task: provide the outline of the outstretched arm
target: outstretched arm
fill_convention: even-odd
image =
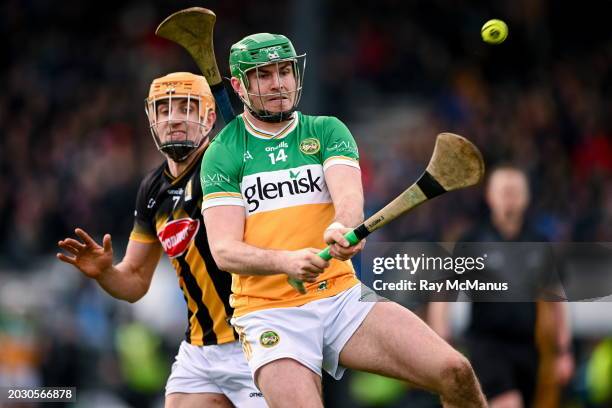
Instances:
[[[153,274],[161,256],[162,250],[160,245],[155,243],[143,243],[132,240],[129,241],[124,258],[119,264],[113,266],[113,254],[111,238],[109,234],[104,235],[102,247],[82,229],[76,228],[75,233],[80,239],[67,238],[58,242],[58,246],[70,254],[58,253],[57,258],[62,261],[71,264],[80,270],[84,275],[97,281],[103,289],[113,297],[131,302],[137,301],[147,293],[152,279]]]

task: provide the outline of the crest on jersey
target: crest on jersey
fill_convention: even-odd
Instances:
[[[320,144],[318,139],[314,138],[307,138],[303,140],[302,140],[299,146],[300,151],[305,154],[308,155],[312,155],[317,153],[320,149]]]
[[[268,330],[263,332],[260,336],[260,343],[263,347],[268,348],[275,346],[280,341],[280,337],[276,332],[271,330]]]
[[[168,222],[158,233],[159,240],[166,254],[172,259],[183,255],[198,232],[200,226],[200,222],[198,219],[194,220],[190,218],[182,218],[184,219],[175,220]]]

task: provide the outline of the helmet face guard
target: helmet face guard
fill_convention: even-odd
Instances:
[[[170,95],[166,98],[149,100],[145,101],[147,114],[149,118],[150,129],[155,143],[159,151],[175,162],[182,162],[194,151],[198,149],[207,136],[206,121],[210,110],[206,111],[203,117],[200,113],[201,100],[198,96],[190,95],[184,96],[174,96]],[[194,112],[193,104],[196,105],[197,120],[192,119]]]
[[[306,54],[297,55],[292,44],[285,36],[265,33],[250,35],[232,46],[230,53],[230,70],[233,76],[240,80],[243,96],[240,97],[248,111],[257,118],[266,122],[279,122],[289,119],[300,101],[306,62]],[[276,70],[276,77],[278,81],[277,88],[280,92],[268,93],[262,93],[259,78],[259,68],[269,66]],[[296,85],[295,89],[284,91],[281,85],[280,65],[286,62],[290,62],[292,67]],[[286,98],[293,101],[292,105],[289,109],[277,112],[265,109],[264,99],[271,97]],[[249,82],[248,73],[254,70],[256,74],[253,83]],[[257,108],[254,102],[259,102]]]
[[[168,158],[176,162],[182,162],[198,149],[207,138],[209,130],[206,125],[210,111],[214,109],[214,101],[206,80],[202,77],[187,73],[175,73],[157,79],[152,83],[149,96],[145,101],[145,111],[149,120],[150,130],[158,150]]]
[[[278,92],[266,93],[262,93],[259,78],[259,70],[263,65],[256,65],[244,72],[243,77],[247,79],[242,84],[243,91],[246,97],[242,99],[249,112],[259,119],[266,122],[281,122],[290,118],[292,114],[296,109],[301,99],[303,74],[305,70],[305,55],[301,55],[290,59],[279,60],[265,65],[271,67],[276,71],[277,85]],[[280,65],[285,62],[291,62],[296,85],[295,90],[286,90],[281,86],[280,71]],[[288,98],[293,101],[292,106],[287,110],[276,112],[265,109],[264,99],[270,97]],[[254,81],[248,81],[248,73],[255,70],[255,77]],[[256,109],[254,104],[257,101],[262,109]]]

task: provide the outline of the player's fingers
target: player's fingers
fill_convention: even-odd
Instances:
[[[105,234],[103,238],[103,244],[104,252],[111,252],[112,250],[112,246],[111,235],[109,234]]]
[[[322,269],[319,269],[315,272],[306,272],[305,277],[307,280],[308,278],[308,282],[313,282],[317,280],[323,271]]]
[[[346,260],[350,259],[350,256],[343,255],[335,251],[330,251],[330,256],[331,254],[332,258],[342,261],[346,261]]]
[[[342,248],[345,252],[352,251],[358,251],[362,249],[365,244],[365,240],[362,240],[356,244],[352,245],[351,246]]]
[[[75,228],[75,234],[81,238],[85,243],[88,246],[99,246],[93,239],[92,237],[83,230],[79,228]]]
[[[67,244],[68,244],[73,247],[83,249],[87,248],[86,247],[86,245],[79,241],[75,239],[71,238],[67,238],[62,241]]]
[[[306,264],[301,270],[310,274],[314,274],[318,275],[318,274],[322,273],[324,268],[317,265],[313,263],[309,263],[311,264]],[[320,257],[319,259],[322,261]]]
[[[57,244],[60,248],[65,250],[75,255],[77,255],[80,253],[80,249],[73,246],[65,242],[61,242]]]
[[[340,246],[339,244],[334,244],[332,247],[335,252],[336,253],[342,256],[351,256],[355,254],[358,250],[355,246],[348,247],[348,248]]]
[[[318,256],[315,256],[320,259],[323,259],[317,255],[322,251],[320,249],[314,248],[307,248],[305,249],[309,251],[313,254]]]
[[[76,265],[76,257],[69,257],[61,253],[57,253],[56,256],[58,260],[74,265]]]
[[[336,244],[334,244],[330,246],[330,250],[329,252],[330,254],[333,258],[343,260],[342,257],[343,256],[339,250],[340,247]]]
[[[362,250],[365,244],[361,242],[357,244],[348,248],[341,247],[337,244],[332,245],[330,248],[330,254],[335,258],[340,260],[345,261],[351,258],[355,255]]]
[[[306,273],[302,276],[301,280],[304,282],[312,283],[316,281],[318,274]]]
[[[348,260],[349,258],[350,260],[350,257],[346,257],[338,255],[334,255],[336,256],[331,256],[335,259],[343,262]]]
[[[303,277],[311,276],[313,274],[319,274],[323,271],[319,268],[317,268],[311,265],[308,265],[303,267],[301,272]]]
[[[365,240],[363,240],[358,243],[348,248],[343,248],[342,250],[347,253],[351,253],[353,255],[357,253],[363,249],[365,245]]]
[[[323,259],[317,255],[317,256],[312,257],[310,260],[310,264],[315,267],[321,270],[321,271],[329,266],[329,261],[327,261]]]
[[[334,230],[329,233],[328,237],[331,242],[327,242],[330,243],[337,243],[342,246],[347,248],[350,244],[346,238],[344,236],[340,230]]]

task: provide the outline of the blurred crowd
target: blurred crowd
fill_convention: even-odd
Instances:
[[[360,146],[367,210],[371,214],[409,185],[426,167],[437,132],[449,131],[466,136],[481,148],[488,166],[507,161],[527,169],[532,186],[531,222],[551,241],[612,241],[612,45],[602,1],[588,7],[542,0],[490,2],[398,1],[359,2],[314,0],[319,34],[313,39],[293,38],[299,52],[301,42],[316,45],[316,60],[307,60],[304,112],[338,116],[348,124]],[[255,1],[166,2],[160,5],[141,2],[64,2],[7,0],[0,5],[0,29],[5,51],[0,67],[3,90],[0,94],[0,284],[32,274],[51,265],[57,242],[79,225],[99,237],[106,232],[113,234],[116,249],[121,247],[131,228],[136,189],[143,175],[163,161],[151,139],[143,107],[150,80],[172,71],[198,69],[180,47],[153,36],[156,25],[169,13],[195,4],[213,9],[218,17],[214,43],[222,75],[227,75],[228,46],[248,33],[264,31],[292,34],[301,20],[293,12],[299,2]],[[54,292],[39,288],[45,299],[34,310],[9,310],[6,284],[0,291],[0,367],[11,363],[10,355],[35,367],[58,370],[60,374],[42,371],[45,378],[65,379],[66,385],[85,381],[79,361],[100,361],[94,382],[101,376],[111,383],[122,360],[121,345],[152,335],[132,325],[126,311],[91,283],[67,278],[69,285]],[[478,188],[429,203],[374,237],[379,240],[455,240],[486,213]],[[510,38],[500,46],[489,46],[480,41],[480,25],[491,17],[503,18],[510,26]],[[164,341],[152,339],[149,344],[159,353],[160,367],[171,360],[174,344],[163,354]],[[158,394],[159,378],[133,380]],[[578,21],[589,22],[584,30],[567,30]],[[60,335],[39,343],[41,337],[51,332]],[[27,284],[11,290],[29,290]],[[307,98],[316,89],[317,98]]]
[[[348,116],[359,122],[389,120],[372,116],[372,112],[393,111],[395,116],[408,116],[410,109],[394,109],[394,101],[409,99],[416,115],[386,129],[383,123],[369,127],[370,133],[356,135],[362,146],[362,155],[376,169],[366,176],[366,201],[373,209],[395,195],[401,188],[397,180],[412,181],[426,165],[432,150],[434,135],[445,130],[464,135],[477,144],[483,153],[488,167],[502,162],[516,164],[528,171],[533,189],[533,217],[542,233],[552,241],[610,241],[612,221],[612,69],[612,39],[604,28],[598,27],[604,9],[555,4],[544,1],[497,2],[493,5],[469,8],[466,4],[440,1],[402,3],[402,13],[394,12],[399,2],[386,0],[359,7],[349,7],[347,2],[334,2],[325,61],[324,89],[330,91],[325,112],[346,111]],[[454,223],[473,220],[483,213],[484,207],[471,199],[480,197],[472,191],[462,197],[466,204],[457,206],[459,199],[422,208],[424,216],[407,218],[403,230],[415,231],[429,238],[451,240],[456,237]],[[503,16],[511,22],[510,37],[504,44],[495,47],[483,43],[478,35],[481,24],[492,16]],[[590,24],[588,30],[565,30],[580,20]],[[414,227],[419,218],[424,225]]]

